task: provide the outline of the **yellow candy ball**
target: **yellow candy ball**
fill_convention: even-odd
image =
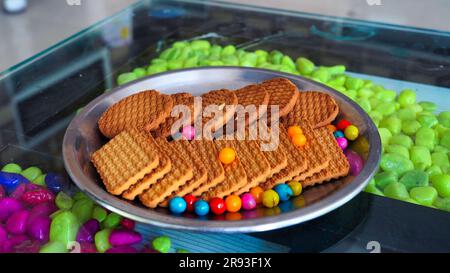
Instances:
[[[350,125],[345,129],[344,134],[347,139],[352,141],[358,138],[359,134],[359,131],[357,127],[353,125]]]
[[[263,205],[268,208],[272,208],[277,206],[279,203],[279,197],[277,193],[273,190],[268,190],[264,192],[263,197]]]
[[[290,182],[289,181],[288,185],[291,189],[293,193],[293,196],[299,196],[302,192],[302,184],[299,182],[294,180]]]

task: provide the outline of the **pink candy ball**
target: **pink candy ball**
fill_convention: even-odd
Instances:
[[[241,196],[242,206],[242,208],[245,210],[253,210],[255,207],[256,209],[256,201],[253,196],[253,195],[249,193],[246,193]]]
[[[184,139],[188,140],[192,140],[194,139],[196,134],[195,129],[193,126],[185,126],[182,130],[182,135]]]
[[[362,170],[364,166],[364,162],[361,156],[355,152],[350,150],[347,150],[343,153],[345,154],[350,165],[350,174],[353,176],[357,176]]]
[[[348,146],[348,142],[346,138],[337,138],[336,140],[339,146],[342,150],[345,150]]]

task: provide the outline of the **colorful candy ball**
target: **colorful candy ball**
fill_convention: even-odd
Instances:
[[[293,196],[299,196],[302,192],[302,184],[298,181],[292,180],[294,181],[289,182],[288,185],[291,188]]]
[[[234,149],[230,148],[225,148],[220,151],[219,156],[220,161],[224,164],[228,164],[232,163],[235,159],[236,157],[236,153]]]
[[[341,131],[338,130],[333,133],[333,134],[335,138],[341,138],[345,137],[344,133]]]
[[[169,208],[172,213],[177,214],[179,214],[184,213],[187,207],[186,201],[183,198],[179,197],[175,197],[171,199],[169,203]]]
[[[187,205],[186,211],[190,212],[194,212],[195,208],[194,207],[195,202],[197,201],[197,197],[191,194],[187,194],[189,195],[184,196],[184,199]]]
[[[244,210],[252,210],[257,207],[256,206],[257,204],[255,199],[252,194],[248,193],[246,193],[241,196],[242,204],[242,206]]]
[[[351,124],[348,120],[344,119],[342,120],[338,123],[336,127],[337,127],[338,130],[344,131],[347,127],[351,125]]]
[[[263,197],[263,205],[268,208],[272,208],[277,206],[279,203],[279,197],[276,191],[272,190],[268,190],[264,192]]]
[[[303,132],[301,128],[302,127],[296,126],[292,126],[288,128],[288,134],[291,138],[295,135],[299,134],[303,134]]]
[[[347,127],[344,132],[345,136],[347,139],[352,141],[359,137],[359,131],[357,127],[353,125],[351,125]]]
[[[306,137],[302,134],[295,134],[295,135],[291,137],[292,143],[297,147],[301,147],[305,146],[307,141]]]
[[[332,132],[338,131],[337,130],[336,126],[335,126],[331,124],[327,125],[327,128]]]
[[[237,212],[241,209],[242,205],[242,202],[240,197],[236,195],[230,195],[225,199],[226,207],[227,211],[233,213],[233,212]]]
[[[261,187],[258,186],[251,189],[250,192],[254,198],[257,204],[261,204],[262,202],[264,191]]]
[[[274,190],[276,191],[281,201],[285,201],[289,200],[293,193],[292,189],[286,184],[280,184],[276,186],[275,186]]]
[[[193,140],[195,138],[196,132],[194,127],[192,126],[184,126],[182,130],[182,135],[184,139],[189,140]]]
[[[342,150],[345,150],[348,146],[348,142],[346,138],[345,138],[339,137],[341,138],[337,138],[336,140],[339,146]]]
[[[226,210],[226,206],[225,201],[221,198],[216,197],[211,199],[209,205],[212,212],[216,215],[222,215]]]
[[[209,206],[208,202],[205,201],[200,199],[201,200],[197,200],[194,205],[194,209],[195,213],[199,216],[204,216],[208,214],[210,209]]]

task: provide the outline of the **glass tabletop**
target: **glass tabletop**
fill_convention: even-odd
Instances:
[[[19,162],[25,166],[38,165],[47,171],[65,173],[61,157],[61,142],[66,128],[79,109],[98,96],[118,85],[119,76],[142,67],[146,71],[152,61],[175,42],[202,39],[221,46],[232,45],[247,52],[258,50],[279,51],[295,60],[299,56],[309,59],[319,66],[345,65],[349,76],[362,78],[396,92],[408,87],[417,92],[418,100],[434,101],[438,112],[450,110],[450,33],[295,12],[275,10],[210,1],[140,1],[119,13],[104,20],[80,32],[0,74],[0,163]],[[364,193],[363,198],[391,204],[402,208],[413,214],[418,209],[431,209],[393,200]],[[344,231],[334,232],[341,239],[353,231],[367,214]],[[278,235],[257,235],[269,241]],[[336,243],[336,239],[324,245],[322,251]],[[444,212],[434,212],[447,219]],[[360,233],[364,233],[364,227],[359,226]],[[398,250],[408,251],[406,246]]]

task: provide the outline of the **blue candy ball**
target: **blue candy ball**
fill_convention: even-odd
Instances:
[[[12,173],[0,172],[0,185],[2,185],[8,193],[9,194],[11,194],[19,185],[23,183],[27,184],[30,183],[25,177],[19,174]]]
[[[336,130],[333,134],[335,138],[344,138],[345,136],[343,132],[339,130],[337,132]]]
[[[186,211],[187,205],[184,199],[180,197],[175,197],[171,199],[169,203],[169,208],[172,213],[176,214],[180,214]]]
[[[45,182],[48,189],[55,193],[58,193],[63,190],[67,183],[66,179],[62,176],[54,173],[48,173],[45,178]]]
[[[289,200],[293,193],[292,189],[286,184],[282,184],[275,186],[274,190],[276,191],[279,196],[279,197],[281,201],[285,201]]]
[[[203,200],[199,200],[195,202],[194,207],[195,213],[200,216],[204,216],[208,214],[210,209],[209,210],[209,206],[208,202],[207,202]]]

